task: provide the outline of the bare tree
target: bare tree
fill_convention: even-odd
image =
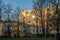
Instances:
[[[36,9],[38,11],[39,10],[40,12],[39,14],[40,14],[41,17],[40,17],[41,18],[41,26],[42,26],[42,30],[43,30],[43,36],[45,34],[45,31],[44,31],[44,22],[43,22],[43,17],[44,16],[42,12],[42,8],[44,8],[45,5],[46,5],[46,0],[36,0],[34,1],[34,5],[33,6],[34,9]],[[37,31],[37,35],[38,35],[38,31]],[[38,29],[37,29],[38,30]]]
[[[7,22],[8,20],[7,32],[8,37],[10,37],[10,32],[11,34],[10,29],[11,26],[10,25],[11,19],[10,21],[10,16],[12,9],[10,4],[6,4],[4,7],[4,11],[7,16],[6,19]]]
[[[20,7],[16,7],[16,9],[14,11],[15,14],[14,15],[15,22],[16,20],[18,25],[17,28],[17,36],[18,38],[20,34],[18,33],[20,33],[19,26],[20,20],[19,22],[20,11],[21,11]]]
[[[57,19],[56,21],[57,33],[57,38],[56,36],[57,39],[55,40],[60,40],[59,37],[60,36],[59,33],[59,27],[60,25],[59,24],[60,20],[59,22],[60,18],[59,15],[60,17],[60,11],[59,13],[60,9],[58,8],[60,4],[60,1],[58,0],[49,0],[49,2],[56,6],[56,12],[55,10]]]

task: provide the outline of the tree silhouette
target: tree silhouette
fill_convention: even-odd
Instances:
[[[17,37],[21,36],[20,35],[19,32],[20,34],[20,22],[19,18],[21,9],[18,7],[20,6],[16,7],[16,9],[14,11],[15,14],[14,15],[15,22],[16,20],[18,25],[17,28]]]
[[[10,36],[10,32],[11,34],[10,29],[11,26],[10,25],[11,19],[10,21],[10,16],[12,9],[10,4],[6,4],[4,7],[4,11],[7,16],[6,21],[8,21],[7,32],[9,38]]]
[[[57,39],[55,40],[59,40],[59,35],[60,37],[59,32],[59,22],[60,16],[59,18],[60,14],[59,16],[60,12],[58,11],[60,11],[59,7],[58,9],[60,2],[59,0],[52,0],[54,1],[50,0],[50,4],[51,3],[56,6],[56,12],[55,10],[57,19],[56,21],[57,33],[57,38],[56,36]],[[57,3],[56,4],[56,2],[57,2]]]
[[[43,23],[44,19],[43,21],[44,16],[42,10],[46,5],[46,0],[37,0],[33,1],[34,3],[33,8],[38,11],[40,11],[39,15],[40,15],[41,20],[41,24],[43,33],[43,36],[45,36],[45,33],[44,22]],[[38,34],[38,33],[37,32],[37,34]]]

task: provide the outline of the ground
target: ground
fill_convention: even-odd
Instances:
[[[0,38],[0,40],[55,40],[55,38]]]

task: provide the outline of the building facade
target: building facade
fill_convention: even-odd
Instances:
[[[57,18],[56,18],[56,14],[55,11],[56,11],[55,6],[50,8],[44,8],[42,9],[42,12],[40,10],[35,10],[33,9],[33,10],[26,10],[25,9],[21,11],[21,14],[20,14],[20,21],[26,24],[25,24],[32,25],[32,26],[27,26],[27,25],[25,25],[23,27],[25,26],[26,28],[28,28],[28,30],[30,30],[29,32],[32,34],[37,34],[37,29],[38,29],[38,34],[43,34],[43,31],[42,31],[44,26],[44,30],[45,32],[44,32],[46,36],[48,32],[48,34],[56,34],[57,32],[56,29],[58,29],[56,27],[58,27],[55,25],[56,24],[56,20]],[[42,13],[42,18],[41,18],[41,13]],[[26,29],[27,32],[27,29]],[[41,20],[42,19],[42,20]],[[22,31],[23,31],[23,30]],[[48,31],[47,31],[48,30]]]
[[[56,28],[57,30],[55,23],[56,25],[56,17],[55,8],[53,7],[51,8],[47,9],[49,8],[43,8],[42,11],[33,9],[31,10],[25,10],[27,9],[22,10],[19,17],[20,21],[18,22],[19,21],[9,21],[11,22],[7,21],[4,21],[0,23],[0,35],[3,36],[8,36],[8,29],[7,31],[8,28],[6,27],[10,25],[10,33],[11,31],[10,36],[12,36],[13,37],[18,35],[18,33],[20,37],[27,35],[25,36],[30,35],[36,36],[38,34],[42,35],[43,33],[43,27],[44,29],[44,34],[47,35],[47,33],[50,34],[56,34],[57,33]],[[19,22],[19,26],[18,25]],[[42,13],[42,14],[41,15],[41,13]],[[19,30],[18,31],[18,29],[19,29]]]

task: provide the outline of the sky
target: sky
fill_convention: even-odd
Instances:
[[[25,8],[29,10],[32,9],[33,5],[33,1],[32,3],[33,0],[3,0],[4,4],[12,4],[12,7],[15,8],[18,6],[22,9],[24,9]]]

